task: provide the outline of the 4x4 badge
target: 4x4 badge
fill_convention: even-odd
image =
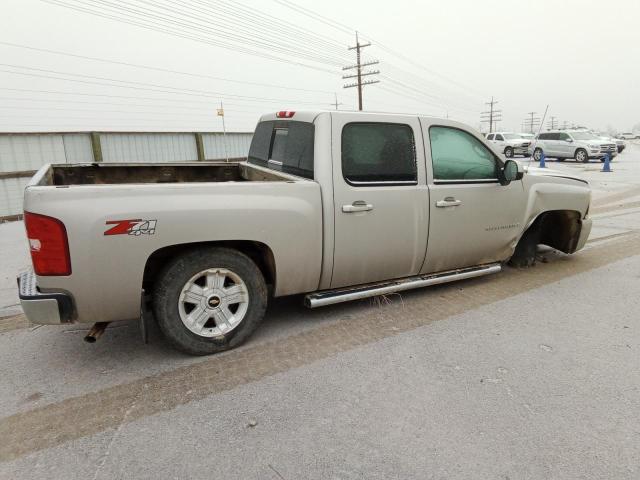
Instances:
[[[123,234],[138,236],[144,234],[149,234],[147,235],[155,234],[157,220],[128,219],[130,220],[110,220],[106,221],[106,225],[112,225],[109,229],[104,232],[104,235],[125,235]]]

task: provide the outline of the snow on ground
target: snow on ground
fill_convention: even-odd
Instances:
[[[28,246],[22,221],[14,221],[16,222],[0,223],[0,318],[21,313],[21,309],[19,303],[16,279],[18,274],[30,268],[30,260]]]

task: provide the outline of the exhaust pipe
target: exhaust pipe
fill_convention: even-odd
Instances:
[[[88,343],[95,343],[100,337],[104,332],[106,328],[110,322],[96,322],[91,328],[87,334],[84,338],[84,341]]]

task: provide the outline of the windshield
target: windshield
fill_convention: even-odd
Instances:
[[[509,133],[502,134],[506,140],[513,140],[523,138],[517,134]]]
[[[571,135],[574,139],[579,140],[593,140],[598,139],[598,137],[588,132],[571,132]]]

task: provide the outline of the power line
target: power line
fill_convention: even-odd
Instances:
[[[131,1],[124,5],[102,0],[42,0],[42,1],[82,12],[205,43],[270,59],[318,69],[317,67],[290,60],[273,54],[290,55],[310,61],[337,66],[344,61],[344,56],[337,43],[330,43],[315,34],[310,34],[292,24],[280,23],[288,27],[274,37],[273,32],[273,20],[265,26],[264,18],[270,17],[263,14],[261,22],[264,27],[264,34],[256,28],[256,14],[238,11],[238,7],[230,7],[225,4],[214,9],[202,2],[194,2],[205,7],[197,7],[190,2],[187,10],[175,8],[175,2],[170,3],[171,7],[141,0]],[[205,8],[212,14],[204,23],[201,18],[190,13],[194,9],[204,13]],[[151,5],[153,9],[137,6],[135,2]],[[229,7],[233,17],[225,16],[220,13],[229,12]],[[243,22],[240,18],[246,18],[251,14],[255,17]],[[256,47],[262,51],[247,49],[247,45]],[[327,50],[334,50],[334,55],[329,54]],[[232,28],[228,24],[237,24]],[[328,70],[320,68],[321,70],[332,73]]]
[[[502,120],[502,110],[498,110],[493,107],[499,102],[494,99],[493,95],[490,102],[486,102],[485,105],[489,105],[490,109],[487,111],[481,112],[481,123],[489,123],[489,133],[493,132],[494,125],[498,122]]]
[[[334,73],[332,70],[289,59],[283,57],[222,41],[190,33],[174,29],[172,30],[163,25],[156,22],[138,18],[134,20],[130,17],[117,16],[117,14],[100,12],[81,6],[70,5],[62,2],[62,0],[41,0],[43,2],[104,18],[136,26],[205,44],[224,48],[242,53],[267,59],[304,67],[327,73]],[[253,42],[244,42],[253,46],[258,46]]]
[[[358,103],[358,110],[362,112],[363,106],[363,94],[362,90],[364,85],[369,85],[379,83],[379,80],[374,79],[370,80],[363,80],[363,77],[380,74],[380,70],[364,71],[362,67],[376,65],[380,62],[376,61],[361,62],[361,50],[371,45],[371,43],[361,44],[358,37],[358,32],[356,32],[356,45],[347,49],[356,51],[356,65],[348,66],[343,67],[343,70],[349,70],[356,69],[356,75],[346,75],[342,77],[343,79],[356,78],[356,82],[354,83],[344,85],[343,88],[350,88],[357,87]]]
[[[557,117],[553,116],[550,116],[550,118],[548,122],[547,121],[547,126],[548,130],[554,130],[558,128],[559,120],[558,122]]]
[[[329,104],[329,105],[334,106],[336,111],[340,109],[338,107],[344,103],[339,103],[338,100],[337,93],[334,93],[334,99],[335,99],[334,103]]]
[[[537,117],[537,112],[529,112],[527,113],[528,117],[524,120],[525,129],[529,131],[530,133],[534,133],[535,129],[540,123],[540,117]]]
[[[131,67],[176,74],[200,78],[204,78],[233,83],[282,89],[308,92],[327,93],[333,93],[330,91],[318,90],[256,82],[246,81],[208,75],[169,69],[133,63],[88,56],[48,49],[39,48],[31,46],[0,41],[0,44],[3,45],[35,51],[77,58],[94,61],[127,66]]]
[[[124,99],[147,100],[170,102],[174,102],[182,104],[187,103],[202,105],[202,100],[175,99],[171,98],[164,98],[137,96],[117,95],[96,93],[76,92],[71,92],[55,90],[22,89],[17,88],[0,87],[0,90],[23,92],[53,94],[88,97],[113,98]],[[280,100],[252,100],[251,102],[278,104],[281,105],[282,101]],[[321,103],[314,103],[310,105],[321,105]],[[178,92],[168,92],[166,93],[179,94]],[[246,100],[238,99],[235,101],[250,101]],[[227,103],[227,105],[239,105]]]
[[[363,34],[363,36],[378,47],[399,58],[400,59],[448,82],[454,84],[463,89],[480,93],[469,87],[440,73],[430,69],[408,57],[404,54],[393,49],[376,40],[369,35]],[[298,6],[287,0],[273,0],[277,3],[297,11],[302,14],[321,22],[343,32],[352,32],[354,28],[331,19],[309,9]]]
[[[137,82],[90,75],[78,74],[18,65],[6,64],[0,63],[0,66],[15,68],[19,68],[60,75],[73,76],[92,79],[93,80],[82,80],[71,78],[65,78],[55,77],[38,73],[20,72],[5,70],[0,70],[0,72],[21,75],[40,77],[87,84],[102,85],[139,90],[152,91],[163,93],[169,93],[193,96],[213,97],[217,98],[222,97],[240,100],[244,99],[252,101],[273,100],[283,102],[295,102],[301,104],[305,104],[316,105],[321,102],[312,102],[289,99],[279,99],[232,94],[221,92],[192,89],[182,89],[170,86],[143,82]],[[121,85],[110,83],[104,81],[122,83],[130,85]],[[102,81],[93,81],[94,79]]]
[[[36,102],[71,104],[97,105],[135,107],[154,108],[187,110],[199,111],[210,110],[216,106],[217,102],[210,107],[202,102],[196,102],[202,106],[197,107],[193,106],[158,104],[117,103],[111,102],[83,101],[66,99],[42,99],[34,98],[12,97],[0,97],[0,100]],[[256,109],[247,110],[237,109],[231,111],[256,112]],[[248,105],[226,103],[226,105],[246,107]],[[141,99],[145,99],[150,97],[131,97],[124,98]],[[35,91],[42,92],[46,93],[46,91]],[[60,92],[50,92],[53,93],[62,93]],[[120,98],[118,95],[114,97]]]

